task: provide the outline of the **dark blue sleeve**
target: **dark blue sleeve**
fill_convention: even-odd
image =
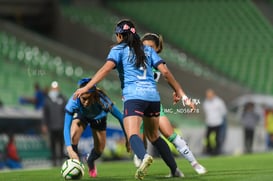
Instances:
[[[118,119],[120,124],[125,136],[126,136],[126,134],[123,123],[123,115],[115,105],[113,103],[112,107],[111,111],[110,111],[113,116]]]
[[[73,115],[70,113],[66,112],[65,114],[64,127],[64,137],[65,145],[67,146],[71,146],[71,135],[70,131],[73,118]]]
[[[120,60],[121,62],[121,58],[120,55],[121,57],[120,51],[121,53],[120,49],[121,51],[120,45],[115,45],[117,46],[112,47],[107,57],[107,61],[111,61],[115,63],[116,66],[119,62]]]
[[[162,63],[165,64],[164,60],[162,59],[154,49],[148,46],[145,46],[145,48],[147,48],[150,54],[151,60],[152,60],[152,64],[155,69],[157,69],[158,65]]]

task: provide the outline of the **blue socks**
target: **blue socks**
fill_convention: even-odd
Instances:
[[[160,136],[156,141],[152,142],[152,143],[157,149],[159,153],[164,161],[168,166],[173,174],[175,174],[177,167],[177,165],[173,156],[168,145],[167,144]],[[129,140],[131,147],[139,159],[143,160],[146,153],[146,151],[143,143],[141,139],[136,135],[132,135]]]
[[[130,144],[132,149],[139,159],[143,160],[144,156],[146,153],[146,151],[144,145],[142,141],[138,135],[132,135],[129,140]]]

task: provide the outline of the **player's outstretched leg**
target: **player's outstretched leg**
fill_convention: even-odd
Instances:
[[[180,153],[184,158],[190,162],[194,170],[199,174],[203,174],[207,173],[207,171],[205,167],[204,167],[200,164],[198,162],[194,156],[192,152],[187,145],[184,139],[183,139],[178,135],[175,133],[169,137],[168,140],[175,145],[175,146]]]

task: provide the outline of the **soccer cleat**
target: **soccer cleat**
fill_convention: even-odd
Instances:
[[[147,154],[146,154],[143,160],[142,161],[141,165],[140,165],[135,174],[135,178],[141,180],[143,179],[147,172],[147,168],[152,164],[153,160],[152,156],[151,156]]]
[[[170,173],[170,174],[166,176],[166,178],[177,177],[184,177],[184,175],[182,171],[180,170],[178,169],[180,168],[176,168],[176,170],[174,174]]]
[[[97,177],[97,170],[95,165],[93,169],[90,169],[89,167],[89,176],[93,178]]]
[[[141,164],[141,159],[138,158],[137,155],[134,155],[133,161],[134,159],[134,165],[138,168]]]
[[[197,163],[193,165],[194,170],[200,175],[207,173],[207,172],[206,168],[201,165],[202,164]]]

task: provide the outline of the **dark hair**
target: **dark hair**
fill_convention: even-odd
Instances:
[[[142,67],[146,68],[146,63],[145,65],[146,60],[146,57],[143,49],[143,45],[138,34],[136,32],[135,27],[132,21],[128,20],[129,19],[126,19],[119,21],[116,26],[115,31],[116,34],[121,34],[123,37],[123,41],[120,43],[126,43],[131,49],[132,47],[136,56],[136,61],[135,63],[136,67]]]
[[[91,104],[99,103],[104,110],[109,111],[112,109],[112,102],[111,100],[106,94],[103,90],[97,87],[96,86],[96,90],[94,92],[90,93],[91,95],[90,100],[91,98]],[[102,102],[100,98],[102,98],[106,103],[107,101],[108,107],[106,107],[106,105]]]
[[[85,87],[88,83],[89,82],[84,82],[80,84],[79,83],[79,88]]]
[[[91,104],[99,103],[102,107],[104,109],[108,109],[108,111],[112,109],[112,102],[110,98],[106,95],[106,93],[95,85],[95,86],[92,87],[88,93],[92,94],[91,95],[90,100],[91,98]],[[92,78],[84,78],[80,80],[79,79],[78,84],[80,88],[85,86],[91,79]],[[101,102],[100,97],[109,104],[109,109]],[[108,99],[104,98],[107,97]],[[102,95],[104,96],[101,96]]]
[[[141,41],[142,39],[142,42],[146,40],[153,41],[158,49],[157,52],[158,53],[160,53],[163,49],[163,37],[160,35],[153,33],[147,33],[142,37]]]
[[[81,88],[85,86],[90,80],[91,82],[91,78],[83,78],[79,80],[77,84],[78,84],[79,88]],[[89,89],[89,92],[93,92],[92,91],[96,90],[96,85],[93,86],[93,87]]]

